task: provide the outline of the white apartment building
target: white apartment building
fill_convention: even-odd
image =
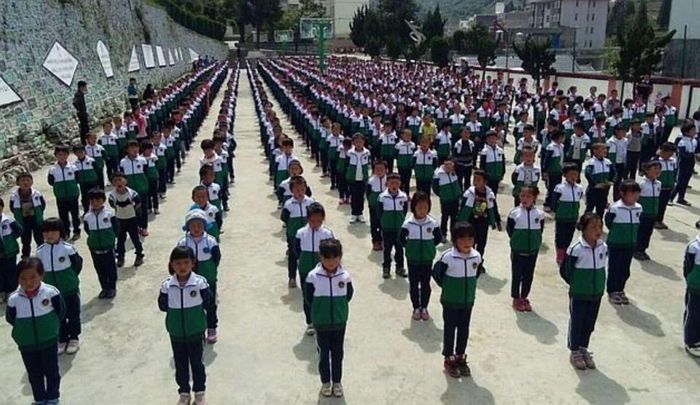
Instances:
[[[604,45],[608,11],[610,0],[528,0],[526,9],[530,14],[530,28],[555,28],[560,26],[576,28],[575,42],[577,48],[591,49],[600,48]]]

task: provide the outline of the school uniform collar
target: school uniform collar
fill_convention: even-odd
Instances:
[[[339,264],[337,269],[336,269],[335,273],[331,274],[329,274],[323,266],[322,263],[318,263],[318,270],[319,270],[318,274],[324,277],[329,278],[333,278],[345,273],[344,269],[342,265],[343,264]]]
[[[195,272],[191,272],[189,277],[185,284],[182,288],[197,285]],[[169,285],[172,286],[180,288],[180,283],[178,279],[176,274],[172,274]]]
[[[600,239],[597,240],[595,246],[591,246],[582,236],[579,238],[579,242],[582,246],[593,249],[594,250],[601,246],[603,243],[604,242]],[[700,237],[700,235],[697,236]]]
[[[474,251],[475,248],[473,246],[472,248],[468,254],[466,255],[458,251],[457,247],[452,247],[450,253],[452,257],[462,259],[467,259],[471,258],[475,256]]]
[[[423,225],[427,223],[431,217],[429,216],[431,215],[426,215],[425,217],[420,219],[413,217],[412,218],[409,223],[411,223],[417,225]]]
[[[33,298],[39,295],[42,289],[45,288],[45,283],[42,281],[35,291],[32,297],[29,297],[29,294],[20,286],[18,286],[16,292],[21,296],[26,298]]]

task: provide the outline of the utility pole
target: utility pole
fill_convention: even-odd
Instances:
[[[318,52],[319,58],[319,69],[323,74],[325,71],[325,31],[331,24],[331,20],[318,20],[313,22],[313,29],[317,31],[319,46]]]
[[[682,47],[681,64],[681,72],[680,77],[681,79],[685,78],[686,68],[686,58],[687,36],[687,30],[688,26],[686,24],[684,27],[683,43]]]
[[[574,33],[573,47],[572,54],[572,72],[575,72],[576,68],[575,69],[576,61],[576,43],[577,31],[575,28]]]

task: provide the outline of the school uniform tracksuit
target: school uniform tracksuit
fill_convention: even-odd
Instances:
[[[440,199],[441,213],[441,224],[440,226],[443,236],[447,235],[448,230],[448,220],[451,228],[453,227],[457,219],[459,212],[459,201],[462,191],[455,172],[447,173],[442,166],[435,171],[433,179],[433,190]]]
[[[529,294],[534,276],[534,272],[537,258],[542,242],[542,234],[544,230],[544,213],[534,206],[528,209],[521,205],[513,209],[509,214],[506,228],[510,238],[512,279],[511,290],[511,297],[515,299],[523,298],[527,298]]]
[[[72,164],[68,163],[63,167],[57,163],[50,167],[48,177],[48,183],[53,187],[53,191],[56,199],[59,217],[63,223],[65,235],[70,235],[71,218],[73,227],[74,234],[80,235],[80,224],[79,203],[78,203],[80,192],[76,178],[76,169]]]
[[[98,175],[96,168],[94,159],[90,158],[89,156],[85,156],[83,160],[79,159],[73,162],[75,169],[76,180],[79,186],[81,195],[81,202],[84,214],[89,208],[88,192],[99,184]]]
[[[434,173],[438,166],[438,160],[437,153],[431,149],[426,152],[424,152],[420,149],[414,153],[413,160],[413,167],[416,179],[416,190],[425,192],[429,197],[431,193],[431,186],[433,179]]]
[[[25,366],[32,391],[34,400],[39,403],[50,400],[57,400],[60,395],[59,389],[61,380],[58,363],[58,355],[57,344],[59,336],[59,326],[62,322],[66,309],[65,304],[58,289],[43,282],[35,292],[26,292],[20,288],[15,291],[8,299],[6,311],[6,319],[12,326],[12,338],[18,346]]]
[[[514,186],[512,193],[515,202],[514,206],[518,206],[520,203],[520,193],[523,186],[529,186],[536,187],[541,177],[541,172],[540,168],[534,165],[526,165],[523,163],[519,163],[516,167],[511,177],[511,180]]]
[[[342,364],[344,353],[344,342],[345,330],[348,317],[348,308],[354,292],[351,276],[340,265],[333,274],[329,274],[320,263],[306,277],[304,286],[306,303],[311,309],[311,320],[316,332],[319,355],[319,372],[322,383],[340,383],[342,378]]]
[[[436,246],[442,242],[442,234],[436,220],[428,216],[421,219],[412,217],[403,222],[399,235],[399,244],[405,249],[408,268],[410,298],[414,309],[427,308],[429,303],[431,292],[430,280],[433,261],[436,254]]]
[[[303,284],[308,275],[318,264],[320,260],[319,251],[320,241],[334,238],[332,231],[323,225],[318,229],[313,229],[308,224],[297,231],[295,242],[295,254],[298,259],[298,268],[300,279]],[[311,310],[308,301],[304,295],[303,309],[307,326],[311,324]],[[302,287],[302,294],[306,295],[306,289]]]
[[[176,381],[178,385],[178,392],[189,394],[192,388],[195,392],[205,391],[206,376],[204,365],[202,361],[203,351],[203,334],[208,325],[205,312],[209,307],[213,299],[205,278],[191,272],[189,279],[181,286],[176,275],[169,276],[161,285],[158,301],[159,310],[166,312],[165,324],[170,337],[176,372]],[[190,389],[190,369],[192,370],[193,384]]]
[[[465,354],[469,335],[469,325],[475,298],[477,279],[477,271],[481,263],[481,256],[474,248],[467,254],[462,254],[455,247],[443,253],[441,257],[435,264],[433,268],[433,278],[442,289],[440,301],[443,307],[443,318],[444,326],[442,356],[449,357],[456,355],[460,356]],[[456,333],[456,345],[455,342],[455,331]]]
[[[367,197],[370,214],[370,228],[372,243],[382,242],[382,229],[379,215],[377,207],[379,195],[383,193],[386,189],[386,176],[380,177],[373,175],[369,180],[367,184]]]
[[[284,205],[281,214],[281,219],[286,225],[287,248],[288,252],[287,256],[288,260],[288,279],[296,279],[297,267],[297,259],[294,247],[297,232],[307,224],[307,209],[309,205],[316,201],[313,198],[306,196],[300,201],[294,198],[289,199]]]
[[[609,255],[609,271],[607,283],[607,293],[623,292],[626,282],[630,275],[630,268],[632,257],[636,247],[642,206],[636,202],[633,206],[626,206],[621,200],[619,200],[611,205],[605,216],[605,223],[608,229],[607,243]]]
[[[460,139],[455,142],[452,152],[457,175],[460,186],[465,190],[471,186],[471,181],[475,152],[475,143],[469,139]]]
[[[125,253],[125,243],[127,234],[132,242],[137,257],[143,257],[143,248],[138,231],[139,225],[139,219],[137,215],[142,204],[139,194],[132,189],[127,187],[125,193],[121,194],[114,190],[108,196],[109,205],[114,209],[118,224],[116,255],[118,259],[124,257]]]
[[[548,177],[547,182],[547,194],[544,206],[552,208],[552,199],[554,195],[554,189],[562,180],[562,171],[564,152],[564,147],[562,144],[558,144],[554,142],[550,142],[545,148],[542,166],[543,171],[547,173]]]
[[[685,194],[691,177],[692,177],[695,164],[695,153],[698,153],[698,142],[696,138],[692,138],[684,135],[677,144],[678,167],[677,182],[675,191],[671,198],[672,201],[677,196],[679,201],[681,200],[685,200]]]
[[[147,199],[149,194],[149,182],[146,173],[148,163],[145,158],[138,156],[133,159],[127,156],[120,161],[120,168],[127,178],[128,187],[138,194],[140,205],[136,209],[136,215],[138,226],[143,229],[148,229],[148,217],[146,208],[144,203]]]
[[[369,169],[371,162],[371,155],[368,149],[365,148],[361,151],[357,151],[354,147],[346,152],[348,160],[346,172],[346,179],[350,187],[351,199],[351,215],[356,216],[362,216],[364,208],[364,194],[366,190],[366,184],[369,178]]]
[[[475,247],[482,257],[482,263],[487,242],[489,226],[496,227],[495,206],[495,195],[487,185],[483,192],[478,191],[473,185],[464,194],[462,200],[462,207],[458,216],[457,221],[466,221],[470,223],[474,226],[475,234]]]
[[[119,227],[115,212],[111,209],[104,207],[99,211],[90,210],[83,216],[84,227],[88,236],[87,243],[102,290],[116,290],[117,272],[115,260],[115,242],[118,232]]]
[[[410,185],[412,172],[413,156],[415,152],[416,146],[413,142],[405,142],[402,140],[396,144],[397,164],[398,172],[401,178],[401,190],[408,194],[410,191]]]
[[[60,323],[58,343],[66,343],[70,340],[78,340],[81,332],[81,325],[80,316],[81,310],[78,275],[82,269],[83,260],[74,247],[62,241],[56,244],[43,244],[36,250],[36,257],[41,260],[45,271],[44,281],[58,289],[65,303],[65,314]]]
[[[583,196],[583,188],[577,183],[572,184],[567,181],[558,184],[554,189],[551,208],[555,214],[555,247],[557,250],[557,257],[564,258],[564,250],[569,247],[576,229],[576,224],[579,219],[580,206],[580,202]]]
[[[626,173],[627,147],[628,141],[626,137],[621,138],[611,137],[606,143],[608,150],[608,154],[607,156],[614,166],[615,172],[613,188],[613,200],[616,201],[619,199],[619,187]]]
[[[671,197],[671,195],[675,187],[675,181],[677,176],[678,168],[676,159],[672,157],[668,159],[664,159],[658,156],[656,160],[661,164],[661,172],[659,176],[659,180],[661,183],[661,190],[659,196],[659,207],[656,221],[662,223],[663,223],[667,207]]]
[[[394,258],[396,269],[404,269],[404,254],[403,247],[399,242],[399,233],[404,222],[406,213],[408,209],[408,195],[399,189],[396,195],[392,195],[389,190],[385,190],[378,198],[376,210],[379,217],[382,232],[383,250],[383,262],[382,266],[385,272],[391,268],[391,255],[392,249],[395,251]]]
[[[16,257],[20,250],[17,240],[22,235],[22,228],[15,219],[5,214],[0,214],[0,293],[4,293],[9,294],[17,288]]]
[[[615,178],[615,171],[614,166],[611,161],[606,158],[600,159],[593,157],[587,161],[585,169],[585,176],[588,182],[588,186],[586,192],[586,207],[585,212],[591,212],[595,211],[598,216],[602,218],[608,203],[609,184],[613,182]]]
[[[636,249],[637,252],[644,252],[649,246],[650,241],[654,228],[654,224],[657,219],[660,204],[661,182],[658,180],[651,181],[645,175],[640,183],[641,190],[639,203],[642,207],[642,212],[640,217],[639,230]]]
[[[38,191],[32,188],[26,195],[18,189],[11,194],[10,201],[10,207],[15,219],[22,229],[21,242],[22,240],[22,257],[26,257],[30,255],[31,251],[31,242],[33,238],[37,246],[43,243],[43,237],[41,231],[41,225],[43,222],[46,203],[42,194]]]
[[[685,308],[683,319],[684,323],[684,341],[686,346],[693,347],[700,344],[700,236],[696,236],[687,246],[685,253],[683,268],[684,277],[686,281]]]
[[[560,275],[569,285],[570,306],[569,304],[570,318],[567,345],[571,351],[577,351],[582,348],[589,348],[590,337],[594,329],[600,306],[602,296],[605,290],[606,279],[605,270],[608,257],[608,249],[606,243],[599,239],[595,246],[591,246],[582,238],[568,248],[563,262],[560,268]],[[609,267],[611,270],[614,263],[610,263]]]
[[[205,279],[208,285],[211,300],[206,310],[207,328],[212,329],[216,329],[218,325],[217,308],[217,290],[218,268],[221,258],[221,254],[219,246],[215,238],[205,232],[200,238],[194,238],[188,231],[185,236],[178,241],[177,246],[189,247],[195,254],[197,261],[194,272]]]

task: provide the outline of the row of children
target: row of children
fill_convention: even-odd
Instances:
[[[54,150],[58,162],[50,168],[49,181],[53,187],[60,215],[67,219],[44,218],[46,204],[40,193],[33,186],[32,176],[27,173],[18,176],[18,188],[12,195],[14,219],[3,214],[2,219],[13,232],[2,239],[2,255],[5,265],[0,270],[5,286],[14,287],[7,300],[7,319],[13,326],[12,335],[23,357],[36,404],[58,404],[60,380],[57,357],[63,353],[74,354],[79,350],[81,329],[81,304],[79,288],[83,260],[75,246],[69,243],[69,217],[74,221],[73,242],[80,234],[80,220],[87,235],[87,244],[101,287],[98,299],[113,298],[116,293],[117,269],[124,263],[124,242],[128,233],[136,250],[135,267],[143,264],[143,250],[138,230],[143,224],[143,213],[148,195],[133,189],[149,185],[148,162],[139,152],[140,148],[147,153],[154,148],[146,141],[139,144],[137,140],[129,140],[119,169],[111,174],[112,190],[108,195],[97,184],[89,189],[82,187],[86,171],[91,170],[90,179],[104,174],[85,165],[85,147],[75,146],[77,162],[68,162],[69,147],[59,146]],[[200,78],[207,84],[200,85],[190,97],[193,101],[189,106],[188,112],[193,113],[204,100],[217,91],[227,67],[222,64]],[[17,240],[26,223],[30,230],[23,247],[28,254],[16,265],[16,255],[20,252]],[[195,114],[186,115],[182,118],[195,130],[201,125],[202,116]],[[81,188],[88,207],[82,217],[77,214]],[[31,257],[31,235],[39,246]],[[154,138],[161,135],[154,131]]]
[[[664,142],[657,156],[644,163],[643,178],[641,184],[628,180],[618,187],[623,200],[613,205],[605,216],[610,233],[612,269],[607,289],[610,301],[615,304],[625,304],[630,303],[624,293],[625,282],[629,276],[630,261],[633,256],[641,260],[649,260],[645,252],[655,225],[663,230],[664,196],[668,198],[673,191],[678,174],[673,156],[676,145]],[[521,225],[523,207],[531,214],[527,204],[522,202],[522,190],[525,186],[529,195],[533,192],[534,152],[533,148],[526,146],[523,153],[525,162],[517,168],[513,176],[515,188],[516,207],[509,216],[508,230],[511,237],[513,283],[512,287],[513,305],[516,310],[530,310],[531,306],[527,299],[541,239],[531,233],[535,230],[541,234],[541,227],[537,223],[543,224],[544,214],[540,212],[529,216],[534,223],[525,220]],[[564,263],[566,248],[570,246],[579,214],[579,205],[584,193],[579,184],[580,165],[575,162],[565,162],[562,154],[558,154],[556,161],[557,170],[548,171],[556,181],[547,201],[554,205],[556,228],[557,262]],[[586,175],[589,185],[587,192],[587,211],[597,211],[599,220],[607,207],[608,189],[615,177],[614,167],[606,158],[606,144],[598,143],[593,146],[593,157],[586,163]],[[306,102],[301,94],[294,91],[278,77],[270,73],[270,69],[260,68],[282,104],[314,108],[313,103]],[[686,164],[684,175],[689,179],[692,172],[697,144],[695,140],[695,127],[692,122],[685,122],[681,128],[679,159]],[[629,218],[620,214],[635,207],[637,198],[641,203],[637,212]],[[559,146],[565,135],[562,131],[553,130],[553,137]],[[291,114],[293,122],[298,117],[312,117],[316,114],[305,114],[302,110]],[[492,208],[488,198],[484,198],[481,212],[488,212]],[[482,173],[474,173],[474,183],[485,183]],[[468,210],[471,194],[468,190],[462,203]],[[627,131],[619,124],[615,131],[620,135],[627,136]],[[380,174],[386,172],[386,165],[380,162],[374,167],[379,167]],[[290,95],[296,98],[292,101],[283,100]],[[296,123],[297,128],[309,128],[303,124]],[[300,79],[291,75],[289,82]],[[471,213],[467,212],[461,219],[467,219]],[[566,181],[559,185],[563,173]],[[522,228],[529,232],[516,232]],[[575,126],[583,130],[581,123]],[[690,352],[694,345],[688,345]],[[275,92],[275,87],[283,88]],[[554,160],[550,154],[548,161]],[[632,172],[636,176],[636,166]]]

